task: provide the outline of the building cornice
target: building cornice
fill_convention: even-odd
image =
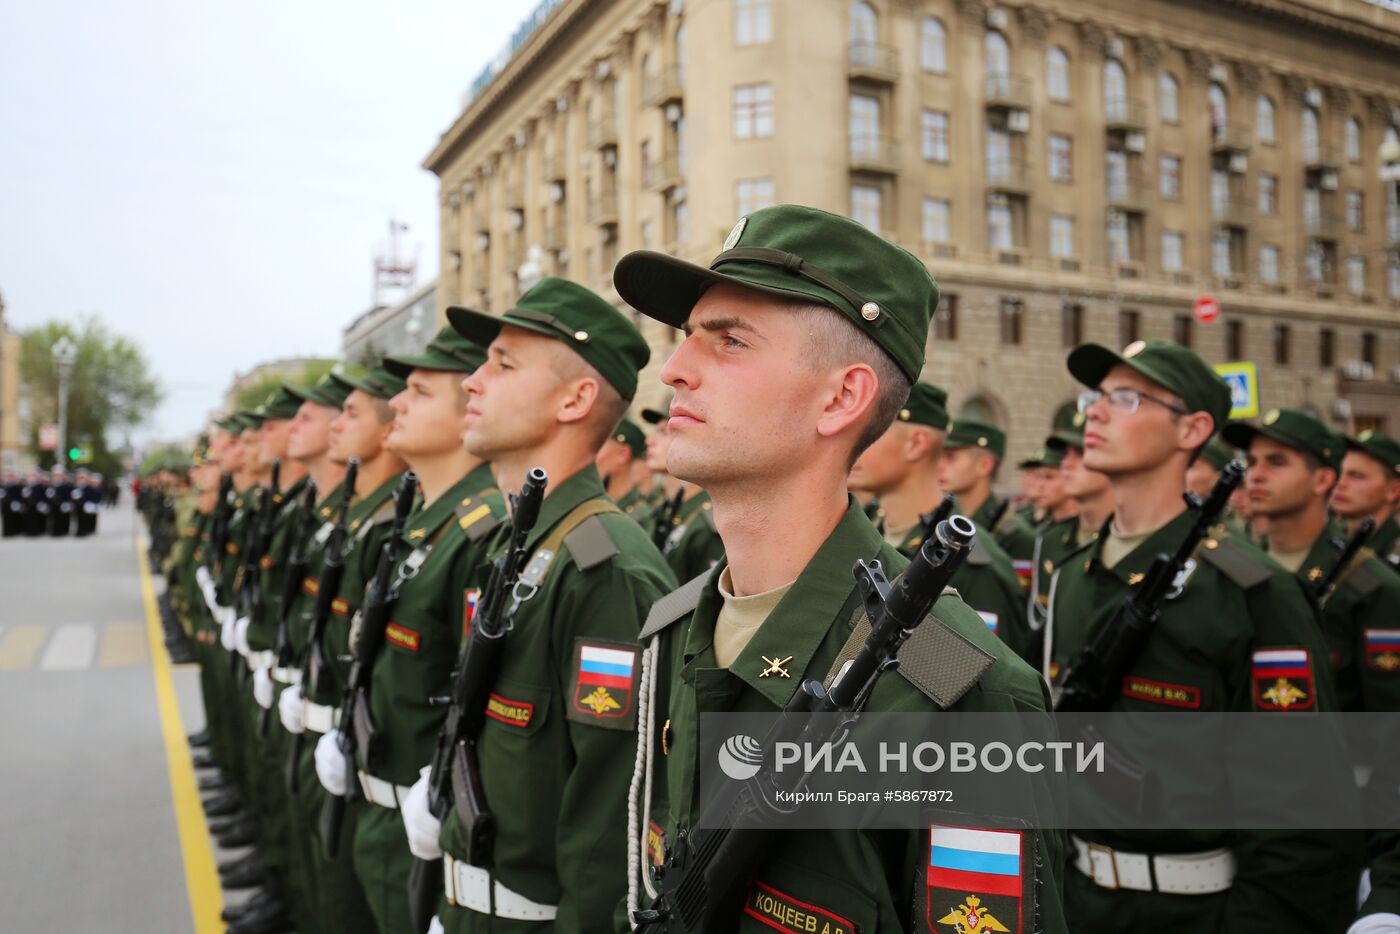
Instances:
[[[1325,7],[1314,0],[1212,0],[1212,2],[1270,15],[1312,28],[1321,28],[1390,50],[1400,51],[1400,15],[1378,5],[1352,0],[1343,4],[1330,3]],[[1352,10],[1357,15],[1351,16],[1334,12],[1339,8]]]

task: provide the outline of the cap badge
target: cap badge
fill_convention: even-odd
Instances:
[[[1146,347],[1146,343],[1141,340],[1133,342],[1126,347],[1123,355],[1127,358],[1132,358],[1140,354]]]
[[[899,415],[899,419],[903,421],[909,421],[912,417],[909,409],[905,408],[900,411]]]
[[[583,342],[587,342],[589,339],[589,335],[587,331],[579,330],[574,333],[573,337],[576,341]]]
[[[1280,411],[1276,409],[1267,413],[1263,420],[1263,425],[1272,425],[1278,421],[1280,417]]]
[[[989,442],[985,436],[979,436],[977,440],[977,445],[980,447],[987,447]]]
[[[1372,438],[1375,432],[1371,429],[1367,429],[1359,434],[1357,440],[1364,442],[1369,442]]]
[[[723,250],[726,251],[733,249],[739,242],[746,226],[747,220],[747,216],[740,218],[733,227],[726,237],[723,243]]]
[[[1086,418],[1084,412],[1076,412],[1072,419],[1072,424],[1076,427],[1080,427],[1084,425]]]

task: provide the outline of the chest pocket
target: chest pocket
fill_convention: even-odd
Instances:
[[[879,912],[875,903],[866,895],[837,878],[779,860],[752,884],[745,896],[737,930],[743,934],[770,934],[774,930],[788,934],[871,934],[878,929]]]

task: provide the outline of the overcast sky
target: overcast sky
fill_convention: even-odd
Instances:
[[[419,164],[461,110],[461,95],[484,64],[497,53],[537,0],[359,0],[246,0],[198,4],[173,0],[125,0],[121,3],[0,3],[0,290],[13,328],[89,312],[141,345],[167,391],[167,400],[138,439],[182,436],[199,427],[236,372],[276,356],[337,354],[342,327],[370,306],[373,251],[387,240],[390,215],[409,222],[408,249],[419,248],[419,282],[435,277],[437,266],[437,184]]]

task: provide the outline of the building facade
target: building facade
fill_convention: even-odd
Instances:
[[[20,373],[21,335],[10,330],[6,321],[4,301],[0,297],[0,469],[22,469],[32,465],[24,444]]]
[[[1066,349],[1085,339],[1121,347],[1139,338],[1169,337],[1197,348],[1211,363],[1253,362],[1257,369],[1262,407],[1309,407],[1341,430],[1400,429],[1400,194],[1384,170],[1400,159],[1400,13],[1364,0],[1222,0],[1209,4],[1097,0],[989,3],[978,0],[548,0],[475,86],[467,105],[424,162],[441,180],[440,309],[459,302],[501,312],[518,294],[517,273],[532,247],[542,248],[545,270],[574,278],[618,302],[610,272],[618,257],[633,249],[659,249],[707,264],[738,216],[771,203],[799,202],[850,215],[921,257],[945,295],[930,336],[925,377],[948,388],[954,408],[997,422],[1010,433],[1012,461],[1040,445],[1054,410],[1077,392],[1063,365]],[[677,337],[669,328],[638,318],[656,352],[639,403],[666,395],[654,372]],[[1221,310],[1211,322],[1193,311],[1208,296]]]
[[[397,304],[375,307],[360,315],[342,331],[341,359],[361,365],[373,365],[385,356],[416,354],[422,351],[436,331],[437,311],[436,282],[415,289]]]

